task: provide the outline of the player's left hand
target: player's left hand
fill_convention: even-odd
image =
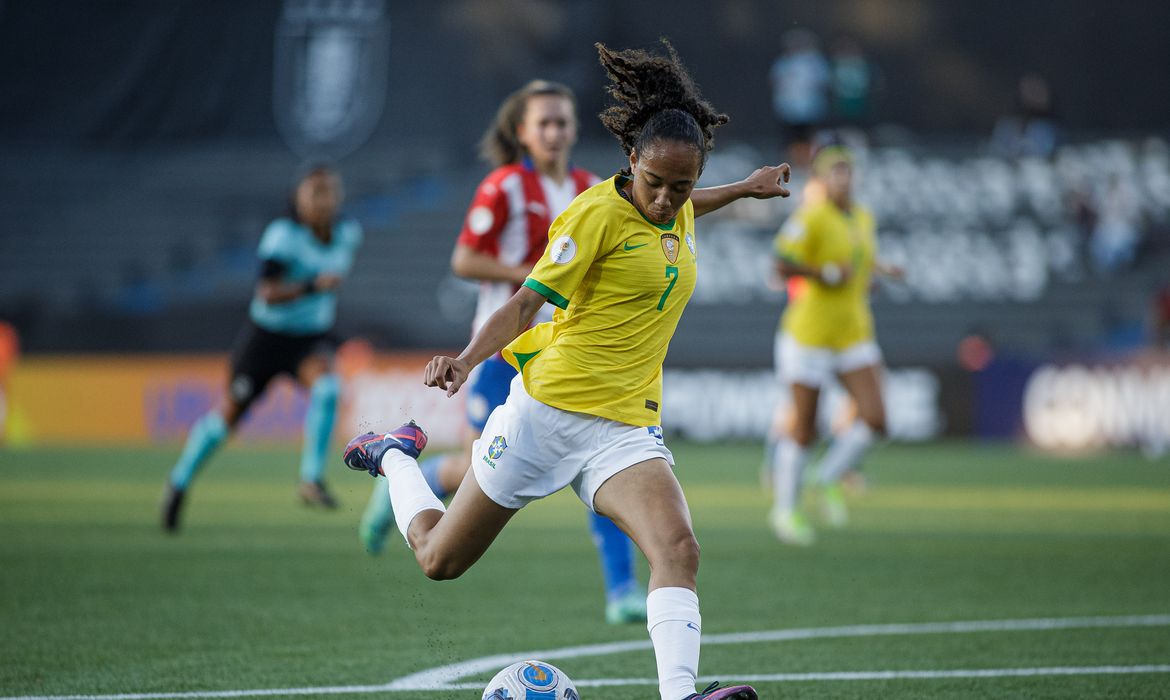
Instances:
[[[448,398],[453,396],[465,382],[470,372],[471,368],[468,363],[460,359],[447,356],[434,356],[424,370],[424,385],[446,390]]]
[[[783,185],[788,184],[791,173],[791,167],[786,163],[782,163],[776,166],[764,166],[754,171],[744,182],[749,185],[749,196],[758,199],[765,199],[777,197],[788,197],[791,191]]]

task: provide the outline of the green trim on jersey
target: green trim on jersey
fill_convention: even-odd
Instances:
[[[567,309],[569,301],[555,291],[538,281],[530,277],[525,280],[524,286],[535,291],[543,296],[551,303],[561,309]]]
[[[529,353],[515,352],[513,354],[516,360],[517,365],[517,369],[519,372],[523,372],[524,366],[531,360],[540,353],[544,349],[539,349],[534,352]]]

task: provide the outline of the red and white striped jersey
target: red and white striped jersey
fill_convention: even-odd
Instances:
[[[485,177],[478,187],[465,219],[458,243],[481,253],[493,256],[504,265],[535,264],[547,247],[549,226],[578,194],[599,181],[598,177],[583,169],[571,168],[569,177],[560,185],[538,173],[528,160],[520,163],[501,166]],[[488,318],[517,291],[518,286],[508,282],[486,281],[480,283],[480,291],[472,329],[473,335]],[[546,304],[534,322],[551,319],[551,307]]]

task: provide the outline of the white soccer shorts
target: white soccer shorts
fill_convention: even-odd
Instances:
[[[795,384],[816,388],[822,388],[830,384],[837,375],[870,366],[880,366],[883,358],[880,348],[873,340],[862,341],[839,351],[800,344],[789,335],[779,333],[774,346],[774,358],[778,379],[785,384]]]
[[[663,458],[673,467],[673,455],[665,445],[660,426],[639,427],[595,416],[558,409],[534,400],[524,389],[522,377],[518,374],[512,381],[507,401],[492,412],[479,439],[472,446],[472,466],[479,486],[490,499],[502,506],[515,509],[569,486],[591,510],[595,493],[606,480],[624,469],[653,458]]]

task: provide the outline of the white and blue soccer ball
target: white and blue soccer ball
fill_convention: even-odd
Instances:
[[[545,662],[534,660],[526,660],[511,665],[497,673],[487,685],[482,696],[482,700],[579,700],[579,696],[573,682],[558,668]]]

